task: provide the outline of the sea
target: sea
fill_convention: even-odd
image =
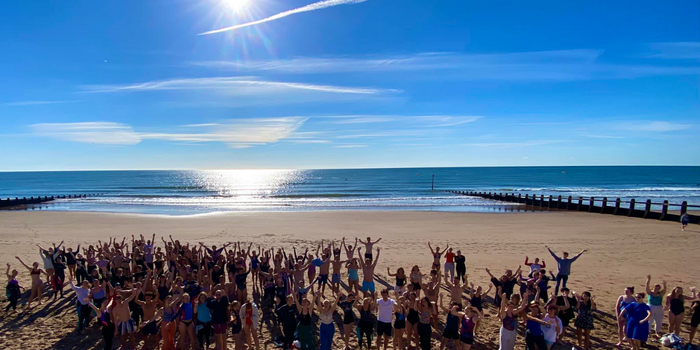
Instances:
[[[467,190],[562,196],[635,199],[639,202],[650,198],[653,202],[679,203],[686,201],[692,205],[700,205],[700,166],[611,166],[587,167],[475,167],[307,170],[236,170],[104,171],[18,172],[0,172],[0,198],[97,194],[86,198],[64,199],[29,207],[23,210],[86,211],[168,215],[192,215],[231,212],[359,210],[396,210],[470,212],[499,212],[520,210],[519,206],[473,197],[448,193],[448,190]]]

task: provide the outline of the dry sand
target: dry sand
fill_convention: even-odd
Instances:
[[[35,243],[46,245],[63,240],[69,247],[132,234],[167,236],[194,243],[200,241],[210,244],[232,241],[255,242],[265,246],[300,247],[315,245],[321,240],[361,237],[383,238],[379,245],[382,249],[377,271],[379,276],[386,280],[386,268],[409,267],[417,263],[424,272],[429,270],[432,260],[426,242],[442,247],[447,244],[461,250],[467,257],[467,267],[470,280],[483,286],[488,284],[487,266],[497,275],[507,268],[514,269],[524,262],[525,255],[543,258],[550,265],[556,265],[544,246],[549,245],[555,252],[589,250],[573,266],[569,287],[577,292],[590,291],[595,295],[599,307],[592,336],[594,349],[607,349],[617,342],[615,321],[612,317],[616,300],[626,286],[635,286],[642,292],[646,274],[651,274],[655,282],[667,280],[670,288],[683,285],[686,291],[698,281],[700,266],[697,262],[700,232],[696,225],[681,233],[680,224],[598,214],[569,212],[492,214],[423,212],[375,212],[239,213],[179,217],[67,212],[16,212],[0,211],[0,261],[3,267],[9,262],[20,271],[20,284],[30,286],[28,274],[13,257],[19,254],[26,262],[40,261]],[[71,291],[66,298],[23,313],[0,313],[0,349],[102,349],[99,327],[85,335],[76,333],[77,318]],[[476,349],[497,349],[498,325],[494,307],[485,308],[486,317],[478,335]],[[336,331],[336,348],[341,349],[342,341]],[[682,330],[687,335],[689,316]],[[522,334],[517,349],[524,349]],[[269,339],[269,332],[263,330],[264,339]],[[265,348],[273,349],[275,345],[267,344]]]

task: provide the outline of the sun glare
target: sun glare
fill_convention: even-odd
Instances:
[[[251,1],[252,0],[222,0],[225,5],[230,9],[237,13],[241,12],[247,8]]]

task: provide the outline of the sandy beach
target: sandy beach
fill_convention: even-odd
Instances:
[[[466,254],[469,279],[478,285],[487,286],[489,282],[485,268],[490,268],[495,275],[524,263],[525,256],[542,258],[555,270],[555,262],[544,247],[548,244],[556,253],[589,250],[573,266],[569,287],[576,292],[591,291],[598,305],[592,340],[595,349],[607,349],[617,342],[617,331],[614,319],[614,305],[625,286],[634,286],[642,292],[646,275],[651,274],[654,282],[667,281],[670,288],[681,285],[689,295],[689,288],[697,284],[700,270],[696,260],[700,230],[696,224],[682,232],[678,223],[586,213],[562,212],[495,214],[426,212],[348,211],[277,213],[232,213],[180,217],[76,212],[42,212],[0,211],[0,264],[10,263],[20,271],[20,283],[30,287],[29,274],[13,257],[19,255],[27,262],[40,261],[35,243],[46,245],[64,240],[66,245],[75,248],[79,244],[91,244],[114,237],[158,234],[157,241],[169,235],[184,242],[214,244],[239,241],[284,248],[314,246],[322,240],[361,237],[383,238],[378,246],[382,248],[377,269],[378,278],[394,283],[386,275],[386,269],[408,268],[417,263],[427,273],[432,262],[427,243],[442,247],[448,244]],[[65,299],[49,303],[28,312],[6,313],[0,310],[0,347],[7,349],[101,349],[101,336],[98,327],[84,336],[76,332],[77,319],[71,291]],[[498,323],[493,306],[485,308],[485,319],[478,334],[475,349],[498,349]],[[342,341],[336,331],[336,348],[342,349]],[[686,317],[682,331],[687,332],[689,317]],[[518,336],[519,348],[524,348],[523,337]],[[264,339],[269,341],[269,332],[263,330]],[[265,344],[267,349],[275,348],[273,344]]]

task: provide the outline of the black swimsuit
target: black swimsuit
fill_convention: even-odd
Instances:
[[[420,318],[419,312],[414,309],[409,309],[409,311],[407,317],[408,322],[415,325],[416,324],[419,322]]]

